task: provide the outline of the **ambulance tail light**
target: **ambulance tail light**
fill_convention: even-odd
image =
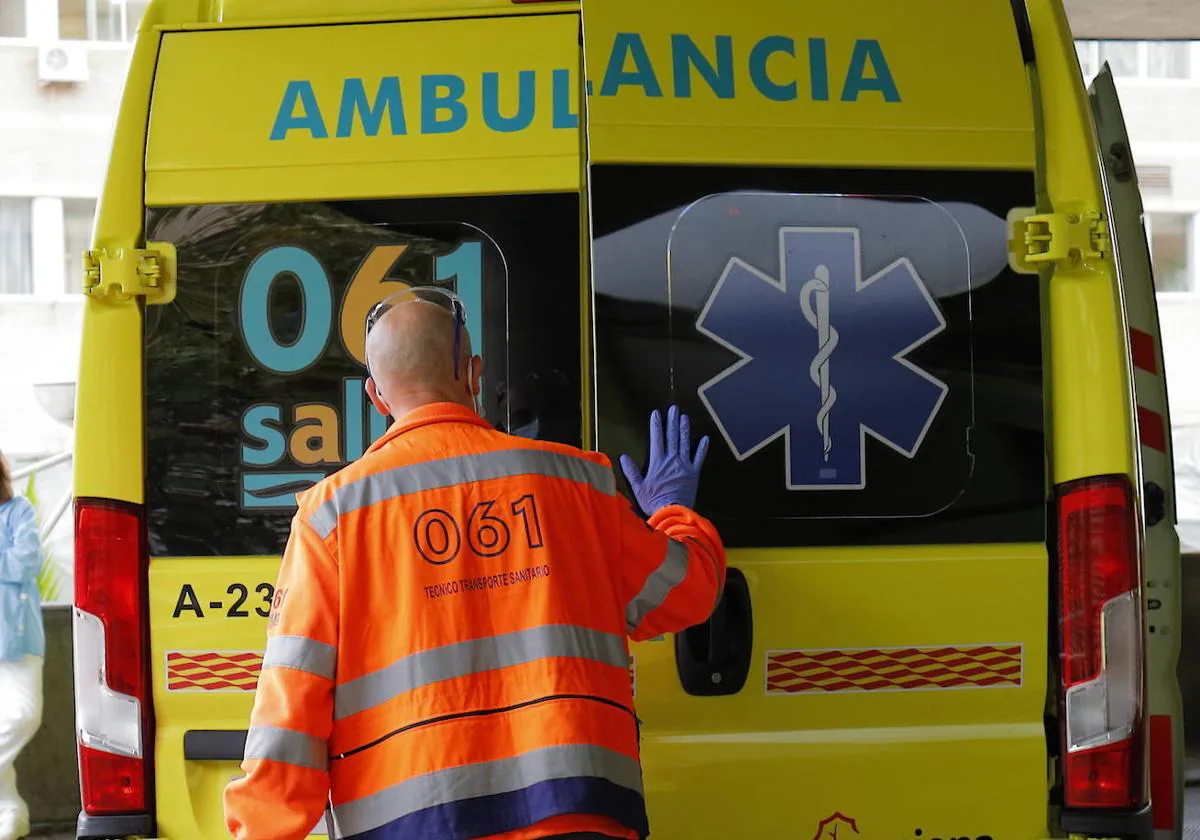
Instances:
[[[1060,614],[1060,653],[1063,684],[1062,709],[1064,799],[1068,809],[1135,809],[1146,802],[1145,720],[1143,707],[1145,644],[1143,629],[1140,548],[1134,496],[1129,481],[1122,476],[1082,480],[1061,487],[1058,499]]]
[[[148,790],[151,779],[150,752],[152,721],[150,698],[147,613],[147,555],[141,511],[137,506],[102,500],[79,499],[76,504],[75,561],[74,670],[82,804],[86,815],[146,813],[150,802]]]

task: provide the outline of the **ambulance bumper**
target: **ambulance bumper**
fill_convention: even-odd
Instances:
[[[1121,840],[1150,840],[1154,835],[1151,806],[1147,806],[1138,812],[1126,813],[1105,813],[1093,811],[1063,811],[1061,821],[1062,829],[1066,834],[1097,838],[1121,838]]]
[[[94,816],[83,813],[79,814],[76,836],[79,840],[109,840],[113,838],[125,838],[129,837],[152,838],[156,836],[156,826],[154,818],[147,814],[112,815]]]

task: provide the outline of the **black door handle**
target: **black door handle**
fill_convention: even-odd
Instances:
[[[735,694],[743,688],[747,679],[753,648],[753,627],[750,591],[744,574],[738,569],[728,568],[723,593],[711,618],[705,623],[689,628],[675,637],[675,648],[677,671],[684,691],[696,696],[723,696]]]

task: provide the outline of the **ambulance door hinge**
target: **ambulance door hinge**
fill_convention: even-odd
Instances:
[[[1101,212],[1093,210],[1040,214],[1035,213],[1031,208],[1016,208],[1008,214],[1008,240],[1010,266],[1019,273],[1036,274],[1043,265],[1068,268],[1078,268],[1103,258],[1110,250],[1110,241],[1106,220]]]
[[[123,248],[90,250],[83,253],[84,284],[83,290],[85,294],[94,298],[123,303],[131,302],[140,296],[148,304],[167,304],[174,299],[176,291],[176,249],[171,243],[151,242],[141,249]]]

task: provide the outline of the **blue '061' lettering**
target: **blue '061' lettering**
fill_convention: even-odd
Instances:
[[[880,40],[865,37],[835,51],[848,59],[832,63],[826,38],[772,34],[756,40],[737,40],[731,35],[670,34],[668,48],[652,54],[642,34],[626,32],[615,34],[598,86],[598,96],[610,97],[633,94],[651,98],[689,99],[696,96],[731,100],[743,94],[782,103],[799,100],[852,103],[870,99],[897,104],[903,99]],[[559,67],[547,73],[528,69],[506,72],[489,71],[469,77],[448,73],[420,75],[407,89],[398,76],[344,78],[336,99],[320,100],[310,79],[288,80],[282,92],[269,137],[273,142],[298,137],[321,140],[361,137],[454,134],[477,122],[494,133],[514,133],[529,129],[541,117],[554,130],[577,130],[580,120],[570,104],[577,81],[574,70]],[[749,89],[739,89],[738,80],[742,74],[750,80]],[[593,80],[587,81],[587,92],[593,93]],[[478,101],[477,114],[467,104]]]
[[[347,320],[334,315],[344,310],[349,300],[373,294],[370,304],[391,290],[384,278],[368,276],[362,267],[372,262],[366,257],[337,300],[330,276],[312,252],[298,246],[282,245],[263,250],[253,261],[243,281],[238,308],[238,320],[247,353],[254,364],[276,375],[293,375],[319,364],[333,342],[361,350],[363,334],[347,334]],[[261,510],[291,509],[295,504],[295,495],[322,479],[330,470],[361,457],[367,447],[385,433],[388,421],[371,405],[364,392],[364,377],[348,376],[342,379],[338,403],[308,402],[288,406],[266,402],[249,405],[241,417],[241,508]],[[479,241],[462,241],[450,252],[433,257],[432,274],[437,282],[452,284],[467,307],[469,333],[483,346],[485,339],[482,311],[483,249]],[[296,282],[302,302],[299,312],[272,305],[272,291],[278,283]],[[381,105],[397,95],[398,87],[368,106],[375,124],[387,120],[387,109]],[[285,344],[277,335],[285,329],[299,332],[297,339]],[[359,284],[368,290],[356,295]],[[361,93],[361,85],[350,86]]]

